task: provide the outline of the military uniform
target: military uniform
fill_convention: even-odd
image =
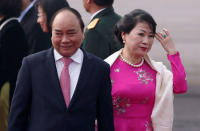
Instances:
[[[121,17],[117,14],[114,11],[113,7],[109,7],[100,12],[92,19],[85,32],[85,39],[84,39],[82,47],[87,51],[103,59],[104,59],[113,53],[121,48],[122,48],[123,45],[119,43],[117,43],[114,39],[113,29],[114,25],[118,22]]]

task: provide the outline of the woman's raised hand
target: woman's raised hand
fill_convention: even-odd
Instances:
[[[157,40],[161,43],[162,47],[164,48],[167,53],[171,55],[176,54],[177,51],[174,43],[168,31],[166,31],[168,30],[163,28],[163,32],[165,33],[159,32],[157,32],[155,36]]]

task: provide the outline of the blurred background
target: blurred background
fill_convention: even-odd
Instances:
[[[162,27],[167,28],[173,38],[177,48],[179,51],[187,74],[188,90],[187,94],[181,95],[175,95],[175,101],[174,105],[175,109],[175,118],[174,122],[173,131],[200,131],[200,59],[200,12],[200,0],[138,0],[115,0],[114,4],[114,8],[117,13],[123,16],[125,14],[137,8],[143,9],[149,12],[154,18],[158,24],[157,31],[161,31]],[[159,43],[155,40],[153,47],[149,55],[154,59],[158,61],[163,61],[166,66],[170,69],[169,63],[167,59],[166,54]],[[90,15],[85,11],[83,7],[82,0],[68,0],[69,4],[80,12],[86,25],[88,24],[90,19]]]

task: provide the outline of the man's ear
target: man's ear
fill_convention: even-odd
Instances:
[[[86,4],[87,3],[88,4],[92,2],[94,0],[87,0]]]
[[[85,38],[85,34],[83,32],[82,36],[83,40]]]
[[[125,33],[123,32],[121,32],[121,36],[122,40],[125,40]]]

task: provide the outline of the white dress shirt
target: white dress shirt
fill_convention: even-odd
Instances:
[[[69,67],[70,83],[70,101],[74,93],[75,89],[77,85],[80,74],[81,69],[83,62],[83,54],[82,50],[78,49],[70,58],[73,60],[70,64]],[[62,63],[61,58],[63,58],[62,54],[61,56],[54,48],[54,55],[57,71],[57,73],[60,81],[60,79],[61,73],[64,66],[63,61]]]
[[[103,8],[97,11],[98,12],[93,13],[90,19],[91,20],[99,13],[105,9],[106,8]]]

